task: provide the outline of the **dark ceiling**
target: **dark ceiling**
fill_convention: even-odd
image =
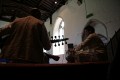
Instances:
[[[0,0],[0,20],[8,21],[12,21],[15,17],[23,17],[29,15],[31,10],[33,9],[31,8],[37,8],[41,11],[42,15],[42,18],[45,22],[49,17],[51,21],[52,15],[55,11],[56,11],[68,1],[69,0]]]

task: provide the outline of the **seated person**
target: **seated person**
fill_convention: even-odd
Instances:
[[[89,25],[84,28],[84,33],[85,37],[83,41],[84,42],[82,42],[77,46],[73,49],[68,50],[70,49],[68,49],[67,54],[68,54],[70,55],[66,57],[66,59],[68,62],[72,62],[70,61],[75,62],[93,62],[102,61],[106,61],[107,59],[107,57],[106,48],[104,44],[97,34],[95,33],[95,29],[91,26]],[[68,58],[70,59],[67,59]]]
[[[78,45],[74,50],[76,54],[80,54],[78,55],[79,57],[79,59],[82,63],[82,61],[85,62],[85,61],[90,62],[102,61],[106,61],[107,59],[107,57],[106,48],[104,44],[97,34],[95,33],[95,29],[91,26],[89,25],[84,28],[84,33],[86,37],[83,42],[80,42],[82,43]]]

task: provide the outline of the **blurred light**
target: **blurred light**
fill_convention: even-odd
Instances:
[[[55,4],[57,4],[57,1],[55,1]]]

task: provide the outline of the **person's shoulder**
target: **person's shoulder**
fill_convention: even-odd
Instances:
[[[91,35],[98,35],[96,33],[92,33]]]
[[[96,33],[92,33],[88,35],[90,36],[88,37],[94,37],[98,35]]]
[[[29,15],[30,16],[23,17],[26,18],[30,18],[34,19],[34,17]]]
[[[44,22],[43,21],[38,19],[37,22],[38,25],[40,25],[44,26]]]
[[[15,22],[20,21],[28,17],[18,17],[12,22]]]
[[[28,16],[28,18],[30,18],[33,22],[33,19],[36,23],[43,24],[45,23],[43,21],[32,16]]]
[[[92,33],[88,35],[87,39],[92,39],[97,37],[96,33]]]

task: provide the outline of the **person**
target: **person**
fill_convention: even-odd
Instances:
[[[69,43],[68,45],[68,49],[66,53],[65,57],[67,61],[67,63],[74,63],[75,61],[75,55],[74,57],[75,54],[73,48],[74,48],[73,43]]]
[[[80,59],[76,61],[81,62],[93,62],[102,61],[106,61],[107,59],[107,57],[106,48],[104,44],[97,34],[96,35],[95,30],[92,26],[88,25],[84,28],[84,32],[83,30],[84,34],[85,39],[78,45],[78,46],[74,48],[74,50],[76,54],[79,58],[76,59]]]
[[[96,35],[95,30],[92,26],[88,25],[84,28],[84,32],[85,38],[83,41],[83,42],[80,43],[75,49],[76,53],[80,54],[79,55],[79,58],[81,62],[84,61],[82,62],[87,61],[91,62],[102,61],[106,61],[107,58],[105,57],[107,57],[106,52],[106,48],[104,44],[97,34]]]
[[[43,47],[46,50],[50,50],[51,48],[51,42],[50,42],[46,27],[45,27],[44,23],[41,18],[41,11],[40,13],[39,9],[32,9],[30,15],[27,16],[22,18],[18,18],[11,22],[7,25],[4,27],[0,28],[0,36],[10,35],[7,38],[5,42],[4,40],[4,44],[1,49],[1,53],[0,57],[4,59],[6,59],[10,62],[25,63],[48,63],[49,58],[51,58],[57,61],[58,59],[59,61],[59,56],[55,56],[51,54],[46,54],[48,53],[43,52]]]

